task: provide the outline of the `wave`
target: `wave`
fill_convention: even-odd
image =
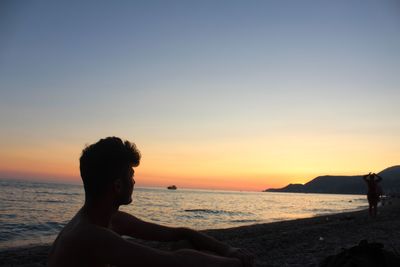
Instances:
[[[64,203],[67,201],[61,200],[36,200],[36,202],[52,203]]]
[[[34,236],[40,234],[40,235],[51,234],[55,233],[59,231],[64,227],[66,223],[62,223],[51,221],[40,223],[31,223],[33,224],[25,223],[6,223],[2,224],[0,231],[0,241],[10,240],[18,238],[22,236]]]
[[[230,222],[237,223],[249,223],[258,222],[261,220],[249,219],[243,219],[239,220],[230,220]]]
[[[18,216],[15,214],[0,214],[0,218],[15,218]]]
[[[246,213],[241,212],[237,212],[222,210],[203,209],[202,209],[186,209],[183,211],[188,212],[200,214],[207,214],[224,215],[231,215],[229,216],[236,215],[242,215]]]
[[[335,212],[335,210],[333,209],[311,209],[310,212],[317,213],[324,213]]]
[[[44,191],[37,191],[34,193],[41,194],[56,195],[68,195],[66,196],[75,195],[82,195],[81,193],[73,192],[60,192]]]

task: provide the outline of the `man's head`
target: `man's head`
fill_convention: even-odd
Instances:
[[[98,141],[97,143],[87,146],[82,152],[80,159],[80,171],[84,186],[86,198],[92,200],[99,199],[105,196],[110,192],[115,193],[117,205],[128,204],[132,201],[131,196],[134,182],[133,177],[134,172],[132,168],[138,166],[140,162],[141,155],[135,144],[128,141],[123,142],[120,138],[114,137],[108,137]]]

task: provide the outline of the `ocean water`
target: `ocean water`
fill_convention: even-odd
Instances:
[[[234,227],[251,224],[273,222],[362,209],[366,208],[368,204],[365,196],[359,195],[304,194],[288,193],[244,192],[205,190],[191,190],[187,189],[169,190],[162,188],[135,188],[133,195],[133,202],[129,205],[119,208],[144,220],[170,226],[183,226],[201,230]],[[47,244],[53,241],[60,230],[75,214],[80,208],[84,201],[84,193],[82,185],[31,182],[6,180],[0,180],[0,249],[24,245],[32,245]]]

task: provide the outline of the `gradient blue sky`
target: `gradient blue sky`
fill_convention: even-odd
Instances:
[[[135,142],[143,152],[143,184],[164,186],[179,176],[184,185],[187,177],[194,177],[186,186],[229,188],[229,179],[238,179],[238,186],[246,183],[245,177],[253,177],[248,189],[256,189],[273,185],[283,185],[289,181],[305,181],[319,174],[334,173],[349,174],[381,170],[397,163],[400,156],[400,7],[399,1],[279,1],[1,1],[0,6],[0,148],[0,173],[4,176],[45,175],[77,178],[77,159],[84,144],[91,143],[104,136],[117,135]],[[206,176],[211,178],[202,184],[198,180]]]

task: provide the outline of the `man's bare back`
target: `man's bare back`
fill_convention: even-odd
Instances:
[[[113,265],[134,266],[187,266],[188,263],[194,266],[243,266],[238,258],[224,257],[192,250],[181,250],[173,252],[166,252],[157,250],[139,245],[126,240],[112,229],[112,225],[108,228],[94,225],[81,209],[68,224],[64,228],[55,241],[49,255],[48,266],[87,266],[100,267]],[[159,233],[162,236],[169,236],[173,239],[178,238],[173,236],[172,232],[174,228],[159,226],[141,221],[134,217],[120,212],[120,218],[129,216],[134,219],[129,222],[135,224],[135,219],[145,227],[154,227],[154,231]],[[221,245],[213,240],[205,236],[197,236],[196,232],[187,228],[189,235],[194,233],[194,239],[198,238],[197,243],[209,243],[211,247]],[[176,234],[178,230],[183,228],[176,228]],[[147,235],[143,231],[142,234]],[[192,261],[196,261],[195,265]]]
[[[92,254],[90,250],[94,245],[90,244],[91,236],[91,229],[95,226],[89,222],[88,218],[85,217],[80,210],[62,230],[55,241],[50,252],[49,257],[48,266],[78,266],[109,266],[106,264],[96,263],[96,258],[91,256]]]
[[[135,181],[133,167],[139,165],[140,153],[133,144],[115,137],[108,137],[84,149],[80,161],[81,174],[85,189],[85,202],[83,206],[59,234],[51,249],[48,260],[48,267],[63,266],[116,266],[177,267],[181,266],[202,267],[251,267],[253,263],[253,256],[245,250],[232,247],[204,234],[188,228],[169,227],[148,222],[141,220],[130,214],[119,211],[119,206],[131,204]],[[172,241],[187,240],[195,249],[184,249],[173,251],[164,251],[145,246],[126,240],[121,236],[128,236],[145,240],[164,241]]]

